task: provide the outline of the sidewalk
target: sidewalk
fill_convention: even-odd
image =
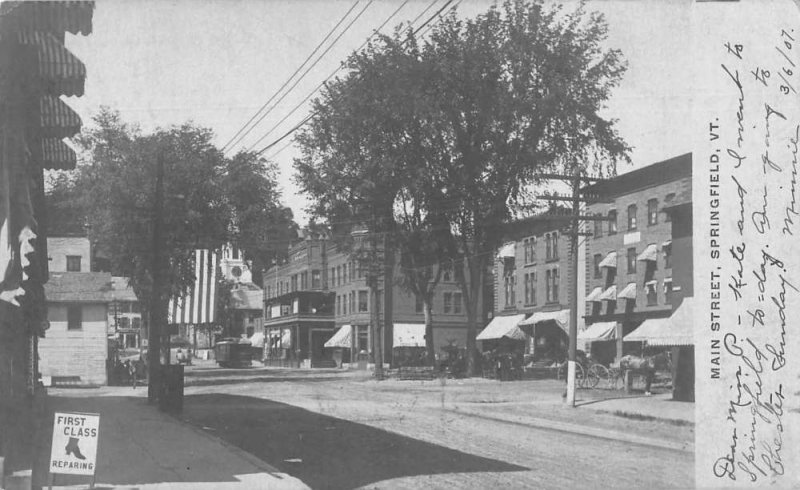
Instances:
[[[142,489],[261,489],[308,488],[301,481],[277,470],[251,455],[160,411],[146,402],[146,388],[134,390],[128,387],[105,387],[85,390],[71,389],[51,390],[46,402],[47,408],[42,432],[38,438],[38,459],[34,474],[34,489],[38,485],[47,488],[50,482],[47,466],[49,460],[52,419],[54,411],[99,413],[101,417],[95,488]],[[87,488],[91,478],[60,474],[55,476],[54,488]]]

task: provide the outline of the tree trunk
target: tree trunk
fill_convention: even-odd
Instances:
[[[431,304],[430,297],[423,299],[423,305],[425,328],[425,339],[427,359],[427,364],[430,366],[435,366],[435,350],[433,338],[432,306]]]
[[[372,300],[372,306],[370,314],[372,333],[372,342],[374,366],[374,374],[376,379],[383,380],[383,361],[382,342],[381,338],[382,330],[380,327],[380,311],[378,306],[380,298],[378,293],[377,280],[373,279],[370,289]]]
[[[386,353],[392,359],[391,355],[393,339],[393,294],[395,257],[392,245],[388,239],[388,235],[385,235],[384,242],[384,291],[383,314],[384,319],[382,328],[383,334],[383,341],[381,345],[382,353]]]

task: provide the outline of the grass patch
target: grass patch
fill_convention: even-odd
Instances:
[[[616,416],[633,420],[646,421],[657,421],[666,423],[677,426],[693,426],[693,422],[682,420],[661,418],[653,416],[617,410],[611,413]]]

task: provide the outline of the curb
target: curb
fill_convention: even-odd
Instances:
[[[694,443],[684,443],[668,441],[639,436],[623,432],[596,428],[535,417],[505,417],[495,416],[469,410],[457,409],[442,409],[446,411],[476,418],[495,421],[509,424],[587,436],[592,437],[635,444],[680,452],[694,453]]]

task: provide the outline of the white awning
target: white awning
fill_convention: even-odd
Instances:
[[[663,281],[663,285],[664,293],[668,293],[670,289],[670,287],[672,283],[672,278],[665,278]]]
[[[425,324],[415,324],[393,323],[393,347],[425,347]]]
[[[636,283],[632,282],[627,284],[625,288],[617,295],[617,299],[629,299],[636,300]]]
[[[592,324],[578,334],[578,340],[587,341],[598,341],[611,340],[616,338],[616,322],[598,322]]]
[[[511,242],[506,244],[499,250],[498,254],[498,258],[502,259],[507,258],[515,258],[515,242]]]
[[[496,316],[491,321],[476,338],[476,340],[492,340],[499,339],[503,337],[520,340],[525,339],[525,335],[523,331],[519,329],[518,324],[525,318],[524,314],[501,316]]]
[[[256,332],[248,339],[253,347],[262,348],[264,347],[265,340],[265,336],[263,332]]]
[[[616,301],[617,297],[616,290],[616,285],[613,285],[608,288],[599,296],[597,300],[602,301],[606,300],[607,301]]]
[[[562,310],[548,311],[542,311],[536,312],[530,317],[520,322],[518,326],[534,325],[542,322],[551,321],[555,321],[562,330],[567,331],[569,327],[570,313],[570,309],[560,309]]]
[[[617,255],[616,251],[607,254],[606,256],[598,265],[599,268],[607,267],[612,268],[617,268]]]
[[[592,291],[585,299],[586,302],[599,302],[601,298],[598,298],[602,295],[603,291],[602,287],[595,287]]]
[[[648,245],[642,253],[637,257],[637,261],[657,261],[657,245],[654,243]]]
[[[324,347],[329,348],[352,348],[352,329],[351,325],[343,325],[324,345]]]
[[[694,315],[693,298],[685,298],[680,306],[675,310],[669,318],[651,319],[645,320],[639,327],[624,338],[625,341],[634,341],[645,342],[649,345],[658,346],[683,346],[694,345],[693,331],[694,327]]]
[[[672,242],[672,240],[668,240],[662,243],[662,248],[665,248],[671,246]]]

